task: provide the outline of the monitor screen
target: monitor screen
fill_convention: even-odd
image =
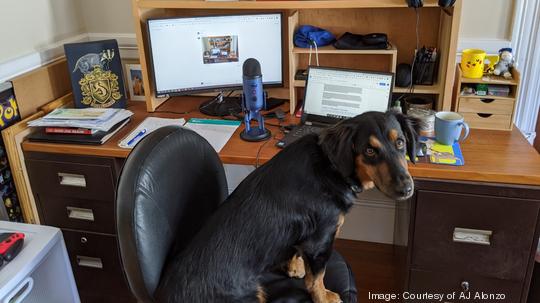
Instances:
[[[263,79],[263,83],[267,85],[283,85],[282,58],[282,16],[279,12],[269,14],[258,14],[172,18],[166,19],[148,19],[148,29],[155,87],[157,96],[172,95],[181,95],[195,92],[242,88],[242,63],[249,58],[255,58],[260,62]]]
[[[310,115],[314,115],[341,119],[353,117],[368,111],[387,111],[389,104],[392,90],[393,74],[389,73],[384,73],[330,68],[314,67],[310,67],[309,69],[304,102],[304,113]]]

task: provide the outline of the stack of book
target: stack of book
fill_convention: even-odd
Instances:
[[[65,108],[61,108],[55,110],[43,117],[29,122],[28,126],[38,129],[28,136],[29,140],[34,141],[63,143],[92,144],[98,145],[104,143],[124,126],[128,123],[133,114],[130,110],[107,108],[85,108],[81,109]]]

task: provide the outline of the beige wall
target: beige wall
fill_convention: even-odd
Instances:
[[[0,63],[4,62],[49,48],[60,41],[86,32],[79,1],[67,0],[2,0],[0,3],[0,20],[2,20],[0,28],[0,35],[2,42],[2,47],[0,47]]]
[[[134,33],[134,23],[132,15],[131,0],[78,0],[80,3],[87,31],[87,32],[92,33]]]
[[[462,21],[460,31],[460,38],[496,39],[505,39],[510,40],[511,38],[513,9],[515,0],[463,0]]]

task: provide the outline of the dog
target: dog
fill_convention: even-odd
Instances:
[[[185,250],[179,253],[168,266],[156,293],[159,302],[177,302],[202,303],[265,302],[264,288],[258,280],[262,273],[283,263],[289,263],[288,273],[290,277],[304,278],[306,287],[314,303],[332,303],[341,302],[339,295],[325,288],[323,281],[326,265],[332,251],[334,239],[359,192],[375,187],[391,198],[401,200],[411,198],[415,186],[408,170],[406,156],[415,161],[417,138],[414,121],[400,114],[389,112],[369,112],[343,121],[317,135],[313,134],[305,136],[294,142],[248,176],[206,222]]]

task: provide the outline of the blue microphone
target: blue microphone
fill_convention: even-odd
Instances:
[[[248,58],[243,65],[243,83],[242,106],[244,113],[245,130],[239,135],[243,140],[250,141],[260,141],[269,139],[271,135],[270,131],[264,127],[264,119],[260,112],[260,111],[266,107],[266,95],[263,89],[263,85],[261,69],[259,62],[253,58]],[[251,127],[251,121],[253,120],[257,121],[258,125],[254,127]]]

